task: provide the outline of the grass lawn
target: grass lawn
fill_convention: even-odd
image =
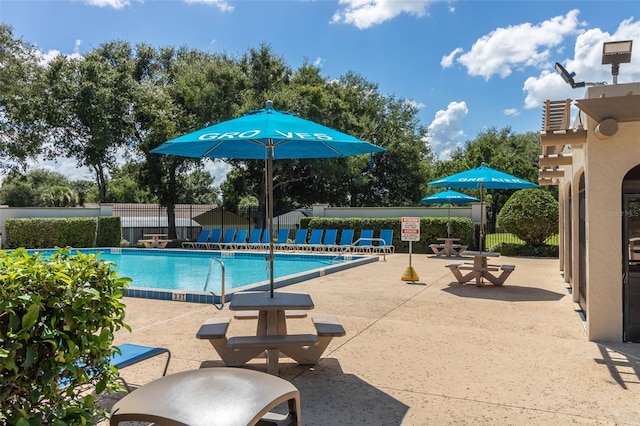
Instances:
[[[514,235],[510,233],[496,233],[492,234],[487,234],[485,238],[486,238],[486,247],[492,247],[499,243],[503,243],[520,244],[525,245],[524,241],[520,239]],[[549,245],[553,245],[557,246],[559,244],[559,240],[558,233],[546,239],[545,243]]]

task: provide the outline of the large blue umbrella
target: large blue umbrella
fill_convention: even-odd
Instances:
[[[476,202],[481,201],[477,198],[463,193],[451,190],[446,190],[441,192],[430,195],[421,199],[421,202],[432,204],[449,204],[448,209],[447,234],[449,238],[451,237],[450,220],[450,204],[466,204],[472,202]]]
[[[528,181],[486,166],[483,162],[482,166],[429,182],[429,184],[437,187],[460,188],[475,188],[480,189],[481,214],[480,235],[480,251],[482,251],[482,242],[484,234],[483,223],[484,210],[483,205],[483,195],[484,189],[513,189],[534,188],[538,187],[538,185]]]
[[[267,204],[269,232],[273,235],[273,159],[316,158],[330,158],[382,152],[386,149],[341,132],[298,117],[292,114],[275,110],[271,101],[267,101],[264,109],[253,111],[237,118],[222,122],[168,141],[151,151],[152,153],[173,155],[196,158],[206,158],[262,159],[267,161]],[[273,243],[270,239],[270,276],[271,294],[273,297]]]

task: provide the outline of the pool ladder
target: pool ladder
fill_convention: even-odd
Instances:
[[[215,292],[210,292],[214,297],[213,304],[216,308],[220,310],[224,308],[225,300],[225,265],[223,261],[217,258],[212,258],[210,264],[203,292],[208,290],[207,289],[212,272],[213,266],[216,262],[220,264],[222,272],[221,281],[220,305],[215,304],[215,296],[216,296]]]

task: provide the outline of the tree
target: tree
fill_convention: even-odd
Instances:
[[[36,49],[28,43],[14,38],[12,29],[8,25],[0,24],[0,168],[6,170],[25,169],[27,159],[35,157],[40,151],[45,130],[41,117],[44,90],[42,76],[42,68],[37,64],[38,59]]]
[[[54,158],[61,154],[68,158],[75,158],[79,167],[86,166],[93,170],[99,191],[99,202],[107,202],[107,170],[117,164],[117,155],[119,151],[131,145],[133,138],[132,116],[136,93],[133,77],[133,63],[131,46],[126,42],[108,42],[93,50],[81,59],[71,59],[60,55],[48,66],[46,76],[51,95],[47,107],[47,123],[51,126],[50,137],[53,141],[54,149],[49,152],[48,157]]]
[[[558,231],[559,209],[558,202],[547,190],[535,189],[525,189],[515,192],[509,199],[502,208],[498,216],[498,225],[504,228],[526,242],[530,246],[542,246],[547,239]]]
[[[108,187],[107,198],[109,202],[118,203],[155,203],[155,198],[149,192],[147,188],[143,187],[139,184],[139,176],[141,172],[142,165],[139,163],[128,163],[121,166],[115,166],[110,169],[110,177],[108,181]]]
[[[464,148],[454,151],[451,160],[438,163],[432,172],[437,174],[434,178],[445,176],[477,167],[483,163],[488,166],[513,175],[533,182],[537,182],[538,166],[538,158],[540,150],[538,135],[532,132],[521,134],[514,134],[509,126],[499,130],[492,128],[482,132],[473,140],[467,142]],[[485,200],[487,207],[487,223],[489,230],[495,229],[497,216],[505,202],[513,192],[513,190],[487,190],[485,196]],[[471,195],[479,197],[479,189]]]
[[[0,201],[12,207],[43,207],[52,205],[48,201],[49,196],[43,196],[44,193],[48,191],[53,187],[66,188],[73,191],[71,184],[65,176],[59,173],[42,169],[35,169],[23,174],[16,171],[10,172],[8,176],[4,180],[0,189]]]
[[[78,195],[72,188],[65,186],[55,185],[43,191],[40,198],[45,207],[73,207],[77,206],[78,200]]]
[[[151,150],[166,141],[205,126],[212,122],[221,121],[235,115],[238,95],[241,91],[243,77],[235,63],[223,55],[213,55],[192,50],[164,48],[157,50],[144,45],[137,48],[135,75],[140,87],[140,97],[135,109],[135,135],[140,151],[144,158],[140,174],[140,181],[160,203],[167,208],[169,227],[169,238],[176,238],[174,205],[180,201],[181,194],[186,194],[189,180],[180,176],[202,166],[201,160],[175,156],[151,154]],[[194,175],[199,183],[203,182],[202,175]]]

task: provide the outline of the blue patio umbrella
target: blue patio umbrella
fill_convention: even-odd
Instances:
[[[448,209],[447,234],[449,238],[451,237],[450,220],[450,204],[466,204],[472,202],[476,202],[480,201],[478,198],[452,190],[446,190],[423,198],[422,197],[421,202],[432,204],[449,204]]]
[[[292,114],[275,110],[271,101],[267,101],[264,109],[253,111],[237,118],[222,122],[168,141],[150,151],[153,153],[195,158],[266,159],[268,228],[271,235],[273,228],[273,169],[272,160],[277,159],[329,158],[384,152],[385,149],[339,131],[296,116]],[[273,241],[270,241],[269,250],[271,296],[273,296]]]
[[[489,167],[483,164],[481,166],[446,177],[435,180],[428,184],[439,187],[456,188],[475,188],[480,189],[481,214],[480,235],[480,241],[479,246],[481,252],[484,233],[483,225],[483,216],[484,210],[483,206],[484,200],[483,194],[485,189],[514,189],[537,188],[538,185],[528,181]]]

